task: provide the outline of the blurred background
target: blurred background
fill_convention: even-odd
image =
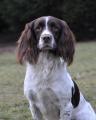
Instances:
[[[91,39],[91,40],[95,38],[96,34],[96,0],[0,0],[0,43],[3,42],[12,42],[16,41],[16,38],[21,31],[24,27],[24,26],[27,22],[32,20],[38,17],[45,15],[50,15],[55,16],[59,18],[64,19],[69,24],[71,28],[74,32],[78,41],[82,41]]]
[[[26,23],[33,20],[38,17],[46,15],[54,16],[66,21],[74,33],[76,37],[76,50],[73,64],[69,67],[69,71],[72,77],[76,82],[87,100],[91,103],[94,109],[96,110],[96,0],[0,0],[0,120],[31,120],[31,115],[28,109],[28,102],[24,96],[23,93],[23,84],[25,72],[25,65],[19,65],[16,60],[16,43]]]

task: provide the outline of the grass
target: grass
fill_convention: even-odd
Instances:
[[[31,120],[31,115],[28,109],[28,103],[26,99],[23,94],[23,82],[25,71],[25,66],[20,66],[20,65],[16,63],[16,59],[15,54],[14,52],[5,52],[1,54],[0,55],[0,120]],[[75,58],[73,63],[69,68],[70,73],[73,78],[79,86],[79,87],[85,96],[87,100],[91,102],[92,106],[96,109],[96,43],[94,42],[91,42],[87,43],[80,43],[76,45],[76,51]]]

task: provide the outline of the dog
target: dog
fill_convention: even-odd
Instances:
[[[86,101],[79,89],[77,85],[72,79],[67,70],[67,67],[72,63],[74,55],[75,49],[75,38],[72,32],[66,22],[57,18],[50,16],[44,16],[30,22],[26,24],[25,28],[22,33],[19,40],[18,39],[17,58],[18,60],[21,64],[25,62],[27,67],[26,72],[24,84],[24,93],[29,102],[30,109],[32,116],[33,120],[96,120],[96,115],[94,111],[89,102]]]

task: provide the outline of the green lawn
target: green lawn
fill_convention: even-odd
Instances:
[[[1,54],[0,55],[0,120],[31,120],[31,115],[28,109],[28,104],[23,94],[23,82],[25,71],[25,67],[20,65],[16,63],[16,59],[15,52],[6,52]],[[82,92],[85,96],[88,101],[90,101],[94,108],[96,109],[96,42],[90,42],[88,43],[80,43],[76,45],[76,51],[75,58],[73,63],[69,68],[70,73],[73,78],[78,84]]]

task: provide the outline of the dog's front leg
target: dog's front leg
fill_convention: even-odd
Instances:
[[[31,114],[32,114],[32,120],[43,120],[42,117],[42,115],[40,111],[37,107],[36,105],[31,102],[29,102]]]
[[[71,102],[69,103],[68,104],[64,106],[62,105],[60,109],[60,120],[71,120],[72,110],[72,106]]]

